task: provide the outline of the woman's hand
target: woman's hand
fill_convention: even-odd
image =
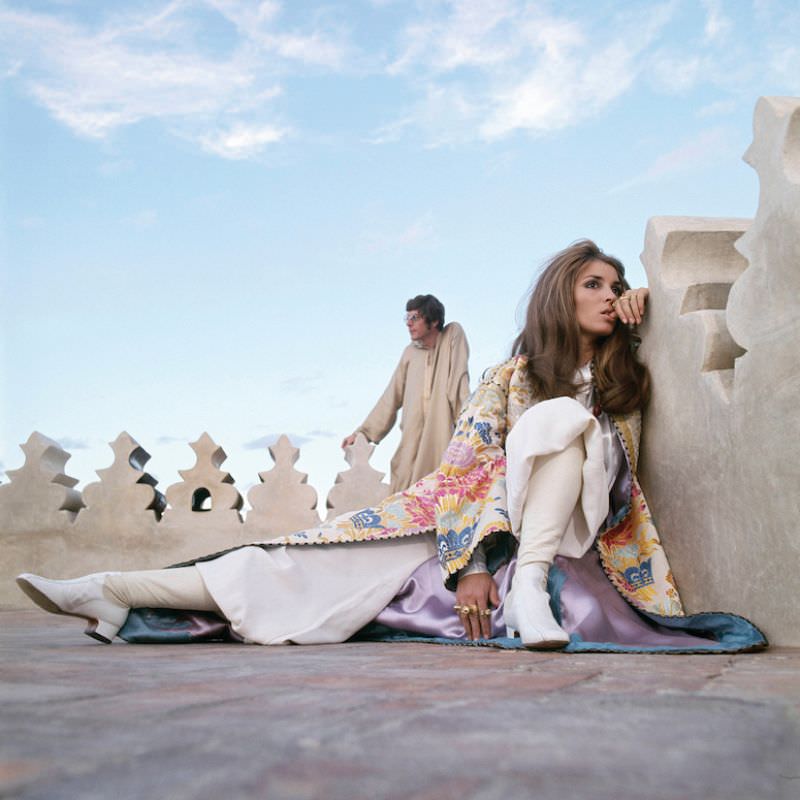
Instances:
[[[467,638],[474,641],[480,638],[491,638],[490,610],[497,607],[500,602],[497,587],[491,575],[487,572],[477,572],[459,577],[456,593],[456,605],[461,607],[461,611],[458,612],[464,626]],[[469,609],[469,613],[463,613],[465,607]]]
[[[647,301],[649,296],[649,289],[645,287],[626,290],[623,294],[614,301],[613,306],[617,316],[623,324],[632,325],[636,325],[640,324],[643,318]]]
[[[358,432],[355,432],[350,435],[344,438],[341,444],[342,450],[354,444]]]

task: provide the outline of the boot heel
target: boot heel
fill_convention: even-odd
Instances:
[[[101,620],[90,620],[85,630],[85,634],[96,640],[107,644],[111,644],[118,631],[120,626]]]

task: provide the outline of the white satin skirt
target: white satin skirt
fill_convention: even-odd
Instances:
[[[379,614],[389,603],[417,567],[436,554],[434,532],[390,540],[344,544],[283,546],[265,549],[257,546],[243,547],[213,560],[196,564],[209,592],[235,631],[247,641],[262,644],[319,644],[344,642]]]

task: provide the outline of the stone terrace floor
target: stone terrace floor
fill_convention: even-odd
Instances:
[[[646,798],[650,800],[753,800],[800,799],[800,650],[776,648],[763,653],[734,656],[571,655],[412,644],[360,644],[271,648],[231,644],[103,646],[82,635],[82,621],[33,611],[0,613],[0,798],[134,798],[234,800],[241,798],[451,800]]]

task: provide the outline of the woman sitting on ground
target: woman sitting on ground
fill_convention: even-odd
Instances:
[[[644,315],[648,290],[628,288],[621,263],[585,239],[557,254],[544,269],[533,290],[525,324],[510,360],[488,371],[461,415],[439,470],[374,507],[341,516],[317,528],[210,556],[165,570],[98,574],[60,582],[24,573],[16,580],[24,592],[45,610],[89,619],[88,634],[108,643],[117,633],[131,641],[186,640],[185,634],[169,635],[157,621],[168,613],[140,609],[186,609],[224,626],[233,638],[262,644],[343,642],[351,638],[432,638],[492,641],[499,646],[610,650],[733,651],[764,646],[764,636],[743,618],[721,614],[686,617],[635,474],[641,413],[648,399],[649,376],[634,354],[632,329]]]

